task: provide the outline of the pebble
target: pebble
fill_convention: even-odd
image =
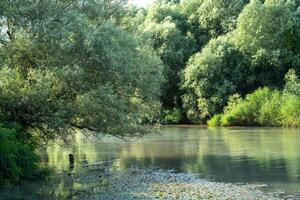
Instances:
[[[109,177],[102,177],[96,172],[89,171],[85,174],[82,182],[79,181],[77,184],[89,186],[85,188],[88,199],[103,200],[112,199],[110,200],[126,199],[130,200],[134,199],[153,200],[157,199],[170,200],[176,199],[181,200],[208,199],[215,200],[274,200],[281,199],[270,193],[265,193],[258,189],[262,187],[262,185],[243,184],[235,184],[211,182],[200,179],[193,175],[180,173],[175,173],[174,171],[152,170],[136,170],[120,171],[111,171]],[[86,196],[73,193],[76,197],[76,199],[86,198]],[[286,200],[292,200],[290,197]]]

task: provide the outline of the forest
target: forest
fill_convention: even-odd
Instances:
[[[161,124],[192,124],[214,126],[257,126],[300,127],[300,0],[158,0],[148,8],[140,8],[130,4],[125,0],[2,0],[0,6],[0,183],[15,184],[26,179],[34,179],[44,177],[49,171],[39,168],[39,159],[35,151],[42,145],[47,145],[59,140],[68,143],[73,137],[75,131],[79,130],[92,135],[103,134],[111,135],[123,139],[129,137],[140,137],[152,131],[152,127]]]

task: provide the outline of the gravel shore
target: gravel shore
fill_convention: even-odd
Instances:
[[[68,198],[73,199],[121,200],[142,199],[149,200],[160,199],[171,200],[175,199],[186,200],[207,199],[216,200],[262,200],[281,199],[272,194],[264,193],[259,189],[263,186],[253,185],[242,185],[210,182],[200,179],[195,176],[187,174],[180,174],[170,171],[132,170],[130,170],[132,171],[110,172],[104,179],[97,171],[91,172],[76,180],[76,181],[82,185],[89,185],[89,187],[78,190],[74,190],[69,194]]]
[[[33,200],[101,200],[193,200],[275,200],[279,199],[290,200],[300,199],[298,195],[292,195],[284,193],[271,193],[263,192],[268,189],[268,185],[238,184],[211,182],[197,177],[196,175],[181,173],[175,173],[174,171],[152,170],[142,170],[138,169],[122,171],[98,169],[94,167],[73,172],[64,172],[54,177],[46,183],[31,183],[10,188],[0,191],[0,200],[28,199]]]

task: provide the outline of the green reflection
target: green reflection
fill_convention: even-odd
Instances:
[[[134,167],[156,167],[164,169],[174,169],[178,172],[185,172],[198,174],[202,177],[222,182],[261,182],[283,187],[287,190],[300,190],[300,186],[297,184],[300,180],[300,136],[299,129],[250,128],[238,128],[216,129],[168,127],[169,128],[162,128],[160,134],[154,134],[133,142],[125,142],[112,138],[105,138],[101,141],[86,139],[81,136],[77,136],[77,143],[68,148],[61,147],[56,145],[47,149],[48,157],[44,160],[47,164],[60,170],[68,170],[68,154],[73,153],[76,158],[76,166],[80,168],[80,163],[83,159],[87,159],[91,163],[104,160],[113,160],[113,166],[122,169]]]

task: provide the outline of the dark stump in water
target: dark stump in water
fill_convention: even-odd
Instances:
[[[75,159],[73,154],[69,154],[69,168],[71,172],[74,168],[74,161]]]

